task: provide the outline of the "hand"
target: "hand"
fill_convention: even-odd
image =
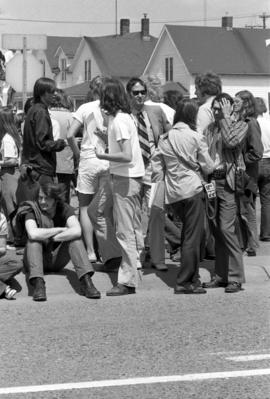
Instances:
[[[94,134],[100,138],[105,144],[107,147],[108,143],[108,138],[107,129],[104,129],[102,130],[98,128],[96,128],[96,131],[95,129]]]
[[[95,149],[95,153],[97,158],[100,159],[105,159],[104,156],[104,152],[101,152],[100,149],[96,148]]]
[[[61,233],[65,232],[67,229],[67,227],[59,227],[57,230],[59,231],[52,237],[52,241],[59,242],[64,240],[61,237]],[[60,238],[59,236],[60,234]]]
[[[220,102],[219,102],[224,118],[229,118],[231,114],[232,110],[232,106],[229,100],[225,98],[222,98]]]

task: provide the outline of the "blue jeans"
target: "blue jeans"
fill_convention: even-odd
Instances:
[[[93,268],[88,258],[87,253],[82,240],[80,239],[76,239],[71,241],[61,242],[53,251],[51,245],[46,245],[39,241],[28,240],[26,246],[24,254],[24,264],[29,274],[29,279],[39,277],[43,277],[44,272],[60,272],[69,262],[71,260],[74,266],[76,272],[79,279],[87,273],[93,273]]]
[[[260,238],[262,239],[266,238],[270,239],[270,158],[263,158],[259,163],[259,174],[258,183],[259,191],[261,206],[261,217],[260,234]]]

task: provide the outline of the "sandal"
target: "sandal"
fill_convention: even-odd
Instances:
[[[9,300],[16,299],[14,298],[17,293],[18,292],[14,289],[13,289],[9,286],[7,286],[5,290],[5,298]]]

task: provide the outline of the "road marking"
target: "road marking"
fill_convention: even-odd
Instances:
[[[255,355],[245,355],[239,356],[227,357],[226,360],[230,360],[238,362],[242,362],[251,361],[261,360],[270,359],[270,354],[259,354]]]
[[[129,386],[136,385],[150,384],[163,383],[178,382],[195,381],[215,379],[223,379],[243,377],[250,377],[270,375],[270,368],[266,369],[240,370],[208,373],[188,374],[183,375],[163,376],[141,377],[125,379],[107,380],[71,383],[55,384],[48,385],[26,386],[14,387],[0,388],[0,395],[11,394],[30,393],[37,392],[54,391],[78,389],[102,388],[107,387]]]

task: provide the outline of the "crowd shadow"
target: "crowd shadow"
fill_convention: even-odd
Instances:
[[[174,288],[175,286],[178,272],[181,265],[179,267],[179,263],[172,263],[174,262],[165,264],[169,267],[167,271],[159,271],[152,267],[144,268],[142,270],[142,275],[145,276],[152,274],[154,274],[165,284],[170,288]],[[209,274],[210,275],[209,280],[211,280],[214,276],[214,265],[215,261],[213,260],[203,260],[200,264],[200,269],[205,269]]]

